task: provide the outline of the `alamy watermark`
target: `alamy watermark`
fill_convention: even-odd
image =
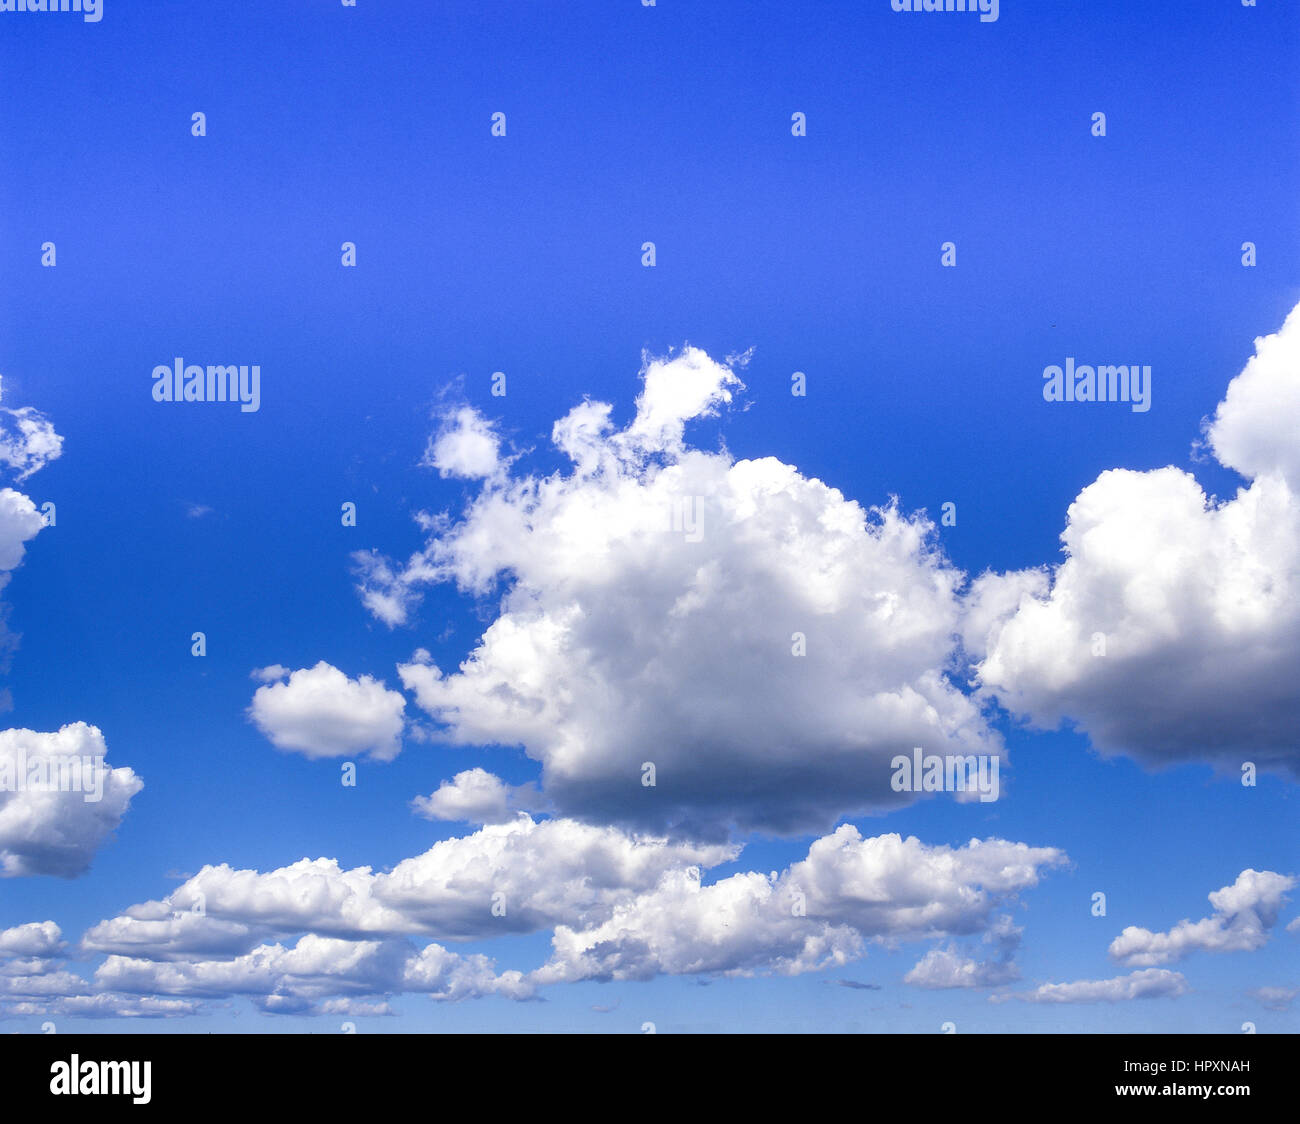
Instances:
[[[151,1061],[116,1061],[83,1059],[74,1052],[67,1061],[55,1061],[50,1067],[51,1080],[48,1088],[52,1095],[97,1095],[130,1096],[134,1104],[148,1104],[151,1100]]]
[[[103,17],[103,0],[0,0],[0,12],[81,13],[85,23],[98,23]]]
[[[182,358],[177,356],[171,366],[159,365],[153,369],[152,398],[158,402],[239,402],[241,412],[256,412],[260,406],[260,365],[187,365]]]
[[[14,754],[0,757],[0,792],[82,792],[84,803],[97,803],[102,800],[104,780],[108,770],[103,755],[35,754],[29,757],[25,748],[19,747]]]
[[[981,802],[992,802],[998,799],[1000,792],[1000,758],[993,755],[944,755],[925,754],[920,747],[915,747],[911,756],[900,754],[893,757],[890,762],[892,771],[891,786],[895,792],[977,792]]]
[[[980,22],[989,23],[997,21],[999,14],[999,0],[890,0],[892,11],[900,12],[979,12]]]
[[[668,505],[667,514],[667,529],[670,533],[681,534],[686,542],[695,543],[702,541],[704,532],[702,519],[703,497],[697,496],[682,496],[673,498]]]
[[[1133,412],[1147,412],[1151,407],[1152,370],[1149,365],[1076,365],[1074,357],[1067,357],[1064,367],[1053,365],[1043,368],[1043,398],[1049,402],[1129,402]]]

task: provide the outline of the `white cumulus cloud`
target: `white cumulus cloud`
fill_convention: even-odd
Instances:
[[[795,974],[840,965],[862,956],[866,943],[982,935],[1002,952],[984,971],[985,985],[1015,977],[1009,961],[1020,935],[1005,917],[993,918],[994,911],[1021,891],[1036,886],[1043,872],[1068,861],[1061,851],[1000,840],[973,840],[965,847],[929,846],[914,838],[889,834],[864,839],[854,827],[847,825],[811,844],[807,857],[778,873],[743,872],[705,886],[696,871],[673,871],[654,890],[616,908],[609,920],[584,930],[561,925],[554,934],[552,959],[532,975],[540,983],[594,979],[645,979],[660,974]],[[909,983],[936,980],[942,953]]]
[[[526,806],[533,794],[530,786],[511,786],[485,770],[478,767],[458,773],[451,781],[444,781],[432,795],[416,797],[412,803],[413,809],[423,818],[484,824],[503,823],[515,818],[520,812],[528,810]]]
[[[1002,755],[1002,744],[972,700],[952,682],[963,575],[944,560],[929,521],[888,506],[868,509],[775,459],[741,460],[688,447],[686,423],[722,409],[740,383],[732,370],[691,347],[673,358],[647,360],[634,420],[616,430],[607,404],[586,401],[554,425],[553,440],[573,470],[544,477],[505,475],[484,482],[460,520],[430,519],[427,547],[401,566],[377,555],[363,555],[363,600],[382,621],[405,623],[422,585],[448,581],[477,596],[505,587],[499,614],[458,670],[446,671],[425,657],[398,667],[402,682],[453,743],[519,745],[543,766],[542,789],[560,814],[642,828],[724,835],[728,825],[793,834],[828,829],[841,816],[913,800],[890,787],[892,756],[921,745],[927,752]]]
[[[1152,767],[1201,760],[1235,773],[1245,763],[1300,778],[1300,680],[1292,671],[1300,662],[1300,444],[1300,316],[1297,309],[1277,334],[1256,341],[1257,354],[1232,382],[1207,434],[1217,458],[1251,480],[1226,501],[1207,496],[1191,474],[1172,466],[1144,472],[1116,469],[1105,472],[1070,505],[1062,540],[1067,558],[1052,570],[985,576],[973,585],[964,629],[968,651],[983,658],[977,673],[984,692],[1040,727],[1073,721],[1103,753],[1127,753]]]
[[[979,988],[1002,986],[1017,980],[1020,974],[1013,957],[1020,944],[1022,930],[1014,925],[1009,917],[1003,916],[985,933],[984,942],[996,946],[996,955],[982,958],[963,954],[954,944],[932,949],[904,976],[903,982],[930,989]]]
[[[501,471],[500,438],[491,423],[472,407],[463,406],[443,416],[439,430],[430,440],[421,464],[438,469],[441,476],[465,479],[482,479],[494,477]]]
[[[1136,926],[1126,927],[1110,945],[1109,956],[1127,966],[1143,967],[1176,961],[1195,951],[1251,951],[1264,946],[1276,921],[1287,892],[1295,887],[1297,878],[1272,872],[1248,869],[1241,872],[1233,884],[1212,892],[1208,896],[1215,913],[1195,923],[1185,918],[1167,932],[1156,932]]]
[[[43,875],[75,877],[87,871],[96,852],[119,826],[133,798],[144,785],[130,767],[110,767],[104,760],[108,750],[99,728],[77,721],[48,734],[20,728],[0,731],[0,877]]]
[[[642,979],[661,974],[740,975],[807,972],[860,958],[868,943],[980,937],[995,950],[976,987],[1014,979],[1011,961],[1020,933],[1000,910],[1067,859],[1059,850],[994,839],[973,840],[964,847],[932,846],[893,834],[865,839],[848,824],[811,845],[806,857],[779,873],[741,872],[704,886],[703,871],[737,858],[739,846],[672,842],[564,820],[533,821],[523,816],[440,844],[384,873],[365,867],[345,870],[331,859],[305,860],[268,873],[209,865],[162,901],[145,902],[88,929],[81,942],[81,954],[108,956],[94,978],[98,991],[206,1000],[244,994],[266,1011],[313,1013],[334,998],[365,1000],[411,991],[446,1000],[488,995],[530,1000],[543,985],[587,979]],[[460,955],[435,942],[417,950],[414,937],[469,940],[553,929],[552,956],[536,970],[505,969],[480,954]],[[68,989],[47,981],[50,994]]]
[[[1300,491],[1300,443],[1297,439],[1297,425],[1300,420],[1300,305],[1293,309],[1277,333],[1255,339],[1255,352],[1241,373],[1233,379],[1206,432],[1217,459],[1249,479],[1272,474],[1286,478],[1293,491]]]
[[[59,955],[63,947],[60,927],[52,921],[26,923],[0,931],[0,956],[11,957],[45,958]]]
[[[15,409],[0,406],[0,462],[13,471],[17,482],[21,482],[61,455],[63,440],[43,414],[31,407]]]
[[[334,859],[303,860],[272,871],[235,870],[225,864],[206,866],[163,900],[142,903],[91,927],[82,938],[83,951],[165,960],[240,954],[261,940],[307,932],[349,938],[418,934],[459,940],[546,929],[558,923],[595,923],[608,917],[614,907],[655,886],[665,872],[696,866],[715,866],[736,857],[739,847],[671,842],[565,820],[535,821],[523,814],[508,823],[486,826],[470,835],[440,841],[423,854],[401,861],[384,874],[365,867],[342,869]],[[493,912],[495,894],[502,895],[503,914]]]
[[[387,689],[383,682],[365,674],[354,680],[331,665],[322,660],[313,667],[290,672],[286,681],[270,681],[255,691],[248,713],[254,723],[277,749],[297,752],[314,759],[367,753],[376,760],[387,761],[399,755],[404,721],[405,700],[400,692]],[[258,678],[282,678],[286,669],[276,665],[253,673]]]

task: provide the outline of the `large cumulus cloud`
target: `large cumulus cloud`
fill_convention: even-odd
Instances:
[[[478,596],[504,585],[501,611],[459,669],[444,670],[422,654],[399,668],[402,682],[453,742],[518,744],[543,766],[543,789],[562,815],[719,837],[731,827],[793,834],[827,829],[844,814],[896,805],[912,797],[890,789],[891,757],[921,745],[927,752],[1001,755],[1001,745],[970,698],[950,682],[962,576],[938,552],[931,523],[888,506],[868,509],[775,459],[743,460],[689,448],[686,423],[722,409],[740,385],[734,371],[690,347],[673,358],[647,361],[633,421],[617,429],[608,404],[585,401],[554,425],[553,440],[573,469],[545,477],[511,475],[479,446],[481,487],[460,521],[432,519],[428,546],[402,566],[374,555],[359,555],[362,596],[382,620],[406,621],[428,582],[451,582]],[[460,411],[454,432],[486,430]],[[654,765],[654,785],[644,784],[646,762]]]
[[[1245,761],[1293,777],[1300,776],[1300,677],[1300,497],[1300,313],[1297,308],[1276,334],[1256,341],[1256,354],[1232,382],[1207,431],[1209,445],[1220,462],[1251,481],[1225,501],[1207,495],[1191,474],[1172,466],[1142,473],[1120,469],[1105,472],[1070,505],[1062,538],[1066,559],[1055,569],[985,576],[973,585],[965,628],[984,692],[1040,727],[1074,721],[1103,753],[1126,753],[1151,766],[1206,760],[1224,771],[1238,770]]]
[[[49,734],[20,728],[0,731],[0,873],[0,878],[30,875],[78,876],[88,869],[95,854],[119,826],[133,798],[144,785],[130,767],[110,767],[104,760],[108,750],[100,729],[78,721]]]

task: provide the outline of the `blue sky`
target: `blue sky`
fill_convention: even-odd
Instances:
[[[84,721],[144,784],[76,877],[31,872],[0,879],[0,930],[52,920],[68,946],[29,979],[69,971],[87,982],[50,998],[0,994],[6,1029],[82,1023],[67,996],[109,994],[101,1013],[141,1013],[140,996],[182,999],[193,1011],[175,1019],[97,1018],[95,1029],[330,1031],[345,1017],[364,1030],[763,1030],[958,1031],[1297,1030],[1296,905],[1273,883],[1222,923],[1256,948],[1221,949],[1214,935],[1151,962],[1107,953],[1128,925],[1159,934],[1215,914],[1206,897],[1248,871],[1299,874],[1296,804],[1296,691],[1282,682],[1300,650],[1294,464],[1270,427],[1295,401],[1297,321],[1212,448],[1196,447],[1232,381],[1297,303],[1300,15],[1285,5],[1003,4],[995,23],[960,13],[893,13],[887,0],[821,3],[805,10],[772,3],[318,4],[304,10],[105,2],[98,24],[71,13],[0,13],[0,253],[7,281],[0,317],[3,407],[38,411],[62,438],[61,455],[9,487],[56,511],[2,591],[15,635],[5,727],[45,733]],[[83,934],[218,864],[264,873],[318,856],[381,872],[480,825],[413,815],[410,802],[475,767],[561,802],[534,817],[633,833],[648,824],[583,784],[603,782],[602,762],[564,788],[544,720],[526,745],[476,737],[464,716],[426,710],[396,668],[434,664],[452,676],[499,614],[510,574],[483,596],[440,581],[391,626],[362,604],[355,552],[374,550],[396,566],[433,548],[417,512],[463,513],[503,479],[573,472],[551,429],[586,397],[611,404],[614,428],[634,427],[646,372],[660,371],[669,400],[693,379],[716,392],[703,418],[683,408],[687,444],[720,463],[772,457],[860,504],[927,512],[948,573],[1007,575],[1060,564],[1069,507],[1105,471],[1182,469],[1220,501],[1273,480],[1272,507],[1232,542],[1269,575],[1282,609],[1206,625],[1206,591],[1161,575],[1198,573],[1221,592],[1244,573],[1169,493],[1124,480],[1094,506],[1111,559],[1094,550],[1075,576],[1101,621],[1121,586],[1160,612],[1115,615],[1117,676],[1047,675],[1030,614],[1004,611],[998,691],[956,647],[935,669],[980,715],[979,744],[1006,748],[1001,798],[985,805],[938,795],[884,809],[826,779],[814,800],[825,822],[783,836],[726,786],[746,732],[701,733],[687,703],[644,732],[721,771],[678,795],[692,814],[666,826],[669,846],[688,845],[704,822],[745,849],[703,873],[704,888],[742,872],[784,871],[839,823],[941,849],[989,838],[1062,852],[1022,885],[926,934],[857,928],[863,946],[845,962],[783,974],[756,949],[735,977],[641,961],[633,929],[613,980],[580,965],[521,1000],[499,992],[444,1001],[397,986],[327,992],[290,979],[279,989],[319,1013],[262,1014],[255,991],[180,983],[156,969],[184,956],[161,936],[126,993]],[[305,672],[321,662],[404,695],[400,755],[279,748],[249,712],[261,667]],[[653,552],[609,586],[590,578],[580,542],[531,592],[547,613],[582,583],[585,611],[640,623],[629,645],[588,635],[581,650],[612,697],[631,688],[612,670],[664,621],[647,593],[680,572]],[[1066,361],[1150,365],[1152,408],[1043,401],[1042,370]],[[259,364],[261,407],[153,401],[151,370],[178,357],[199,364]],[[931,949],[981,960],[996,916],[1023,928],[1007,979],[975,988],[903,982]],[[552,924],[499,937],[488,923],[467,943],[428,930],[371,937],[443,945],[527,976],[552,958]],[[788,665],[737,651],[667,698],[760,699]],[[1154,997],[1026,1003],[1039,985],[1118,980],[1146,970],[1166,972]],[[463,405],[492,438],[501,475],[456,473],[425,446],[475,433],[451,420]],[[703,595],[726,633],[728,594],[793,547],[778,536],[744,556],[716,555],[723,577]],[[1172,556],[1129,557],[1123,512],[1147,501]],[[811,675],[805,728],[855,701],[853,677]],[[910,584],[920,569],[863,562],[834,597],[873,596],[861,574]],[[862,750],[860,772],[877,766],[886,732],[852,728],[826,754]],[[621,737],[592,699],[583,753]],[[755,777],[778,759],[800,771],[808,751],[774,739]],[[814,902],[808,920],[843,930],[855,907]],[[956,629],[973,609],[968,582],[935,619]],[[636,916],[687,933],[669,907],[650,897]],[[1032,596],[1066,622],[1080,601],[1040,588]],[[889,681],[870,636],[846,653]],[[307,927],[257,931],[255,943],[293,946]],[[320,1007],[339,999],[390,1005],[383,1017]],[[1256,787],[1242,786],[1236,762],[1268,757]],[[330,741],[330,709],[293,716]],[[608,923],[599,909],[561,919],[577,931]],[[246,903],[207,915],[216,923],[249,924]],[[709,380],[752,347],[731,388]],[[479,564],[514,549],[487,536]],[[478,730],[505,722],[479,698]],[[339,784],[341,761],[358,762],[357,787]],[[1143,734],[1143,713],[1183,716]],[[622,887],[630,909],[651,886]]]

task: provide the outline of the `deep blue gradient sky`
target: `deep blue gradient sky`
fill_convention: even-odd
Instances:
[[[253,667],[332,665],[387,680],[418,645],[455,668],[494,613],[448,586],[429,590],[414,627],[390,630],[367,615],[353,590],[349,553],[374,547],[401,559],[422,543],[414,512],[459,508],[470,490],[417,465],[447,388],[496,420],[535,471],[558,467],[549,428],[586,394],[613,403],[619,423],[630,419],[642,357],[693,343],[718,359],[754,348],[739,406],[689,431],[700,447],[781,459],[869,506],[896,496],[905,511],[957,503],[960,523],[941,532],[947,556],[972,575],[1058,561],[1066,507],[1105,468],[1181,466],[1222,497],[1242,481],[1191,448],[1233,376],[1300,298],[1299,10],[1288,4],[1003,1],[999,19],[892,13],[887,0],[522,3],[207,5],[106,1],[104,20],[0,13],[0,361],[5,405],[37,407],[65,438],[63,456],[22,487],[37,502],[57,502],[58,526],[39,535],[4,593],[20,643],[5,681],[15,702],[5,724],[46,731],[82,719],[104,730],[112,762],[133,767],[146,786],[87,876],[0,880],[0,927],[52,918],[69,939],[211,863],[266,870],[310,855],[383,869],[465,828],[411,816],[408,800],[477,764],[516,784],[537,778],[537,765],[516,748],[409,744],[393,763],[363,763],[357,789],[340,787],[337,763],[276,752],[246,718]],[[986,834],[1065,849],[1073,863],[1025,895],[1024,984],[1115,976],[1105,946],[1127,924],[1160,930],[1210,913],[1205,896],[1249,868],[1297,872],[1297,788],[1271,775],[1251,791],[1194,764],[1160,774],[1095,754],[1081,733],[1030,731],[1005,721],[1012,766],[996,805],[931,800],[857,825],[955,845]],[[985,992],[926,991],[901,984],[918,945],[797,978],[562,985],[534,1004],[399,997],[397,1018],[358,1020],[364,1030],[637,1030],[890,1030],[1181,1030],[1300,1030],[1296,1012],[1266,1011],[1244,993],[1261,984],[1297,985],[1297,937],[1281,929],[1257,953],[1199,954],[1180,965],[1194,989],[1176,1000],[1065,1006],[987,1003]],[[1153,409],[1048,406],[1039,372],[1066,357],[1153,367]],[[150,370],[179,356],[197,363],[260,363],[262,408],[162,406],[150,398]],[[98,1022],[95,1029],[332,1030],[337,1020],[263,1015],[240,1000],[168,1025]],[[788,865],[809,841],[760,839],[710,878]],[[469,945],[525,971],[547,957],[547,933]],[[1109,893],[1109,917],[1088,915],[1093,890]],[[808,398],[790,397],[791,371],[808,373]],[[939,268],[940,244],[956,242],[958,268]],[[357,243],[358,268],[340,268],[341,242]],[[339,526],[342,501],[358,503],[358,527]],[[492,372],[508,373],[508,397],[489,395]],[[57,243],[58,268],[40,267],[42,242]],[[192,631],[207,632],[208,656],[190,657]],[[488,134],[493,111],[508,113],[505,139]],[[1258,243],[1258,266],[1241,267],[1242,242]],[[790,136],[792,112],[807,113],[807,137]],[[192,112],[207,114],[207,137],[190,136]],[[1089,135],[1094,111],[1107,113],[1107,137]],[[656,242],[657,268],[640,267],[645,240]]]

